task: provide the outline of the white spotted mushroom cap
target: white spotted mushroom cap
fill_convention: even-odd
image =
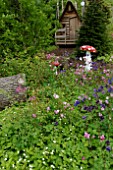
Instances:
[[[84,45],[80,47],[80,50],[85,51],[96,52],[96,49],[92,46],[88,45]]]

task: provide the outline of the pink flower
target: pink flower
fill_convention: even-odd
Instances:
[[[34,96],[30,96],[32,97],[29,97],[30,102],[31,101],[36,100],[36,97]]]
[[[99,103],[102,104],[102,100],[99,99]]]
[[[93,135],[92,137],[94,140],[95,136],[95,135]]]
[[[64,118],[64,114],[60,114],[60,117],[63,118]]]
[[[105,80],[105,78],[106,77],[102,76],[102,80]]]
[[[103,116],[100,112],[99,114],[99,117]]]
[[[27,89],[27,88],[20,85],[16,88],[16,93],[24,93]]]
[[[47,110],[48,111],[50,111],[50,107],[48,105]]]
[[[38,116],[36,114],[32,114],[32,117],[35,118]]]
[[[108,73],[105,75],[109,77],[111,75]]]
[[[84,134],[84,135],[85,138],[89,139],[90,137],[90,133],[89,135],[86,131]]]
[[[105,100],[105,103],[108,104],[109,104],[108,100]]]
[[[100,109],[103,111],[106,109],[103,107]]]
[[[64,105],[68,104],[66,103],[68,102],[63,102]]]
[[[101,135],[100,138],[101,141],[105,140],[105,136],[103,135]]]
[[[85,160],[85,157],[83,155],[82,160]]]
[[[107,70],[105,69],[104,68],[103,73],[107,73]]]
[[[110,97],[113,97],[113,93],[110,93]]]
[[[74,110],[73,106],[72,108],[71,106],[70,110]]]
[[[57,114],[58,114],[60,110],[54,110],[54,113]]]

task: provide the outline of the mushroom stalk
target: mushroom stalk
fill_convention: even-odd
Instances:
[[[92,61],[92,60],[90,51],[86,51],[86,56],[84,57],[86,61],[85,62],[86,65],[85,68],[87,71],[91,70],[92,66],[91,68],[92,63],[91,65]]]

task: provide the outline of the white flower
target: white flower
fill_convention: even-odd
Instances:
[[[53,155],[54,151],[53,149],[52,152],[49,154]]]
[[[60,98],[58,97],[60,96],[54,93],[53,97],[56,99]]]
[[[52,166],[50,167],[54,169],[56,167],[54,165],[50,165]]]
[[[22,85],[25,83],[24,80],[25,79],[20,78],[18,81],[19,84]]]
[[[33,165],[29,165],[30,168],[33,168]]]

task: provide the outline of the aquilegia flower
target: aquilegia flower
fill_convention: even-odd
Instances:
[[[29,97],[30,102],[31,101],[36,100],[36,97],[34,96],[30,96],[32,97]]]
[[[76,106],[80,104],[80,101],[78,100],[76,100],[76,103],[75,101],[74,106]]]
[[[56,99],[60,98],[58,97],[60,96],[54,93],[53,97]]]
[[[107,145],[106,150],[110,152],[111,150],[110,146],[108,146]]]
[[[84,136],[85,138],[89,139],[90,138],[90,134],[86,132],[85,131]]]
[[[57,114],[58,114],[60,110],[54,110],[54,113]]]
[[[108,141],[107,139],[106,144],[109,145],[110,143],[109,139]]]
[[[32,117],[35,118],[38,116],[36,114],[32,114]]]
[[[48,111],[50,111],[50,107],[48,105],[47,110]]]
[[[86,116],[82,116],[82,119],[86,119],[88,117]]]
[[[101,141],[105,140],[105,136],[103,135],[101,135],[100,138]]]

